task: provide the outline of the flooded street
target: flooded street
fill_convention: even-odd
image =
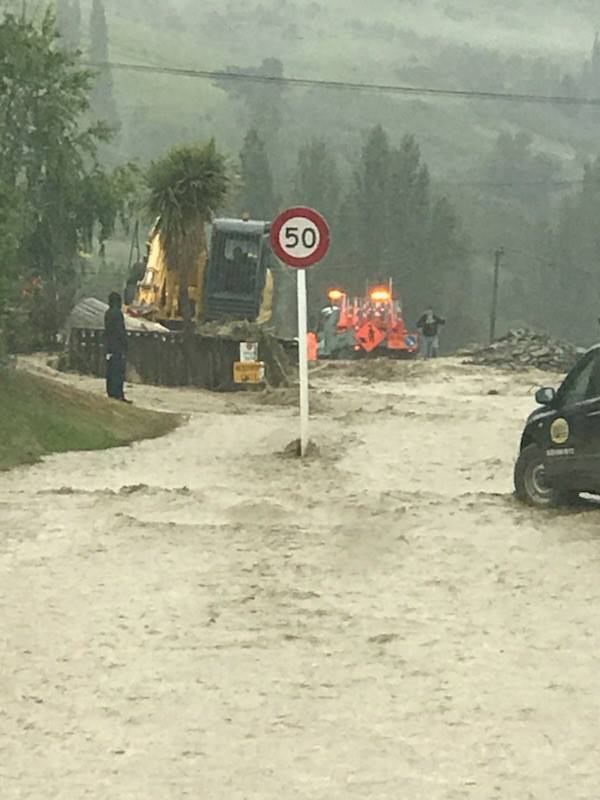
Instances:
[[[512,468],[524,418],[533,407],[532,392],[545,377],[536,373],[515,375],[465,366],[452,360],[424,364],[379,362],[319,367],[312,378],[314,410],[312,434],[320,455],[302,464],[282,454],[297,432],[293,394],[266,402],[252,395],[226,395],[136,386],[129,393],[137,404],[189,414],[189,421],[168,437],[117,450],[53,456],[40,465],[0,475],[0,638],[0,780],[2,800],[181,800],[349,800],[540,798],[596,799],[600,796],[598,671],[600,591],[600,512],[592,508],[569,513],[540,513],[522,507],[512,498]],[[74,385],[103,391],[100,381],[62,376]]]

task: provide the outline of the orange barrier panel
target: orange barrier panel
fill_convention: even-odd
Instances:
[[[318,361],[318,340],[316,334],[313,332],[309,332],[307,336],[308,346],[308,359],[310,362],[314,362]]]

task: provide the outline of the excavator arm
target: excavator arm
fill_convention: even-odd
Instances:
[[[266,275],[265,285],[261,307],[257,321],[258,324],[262,324],[271,321],[273,312],[274,278],[271,270],[267,268]]]

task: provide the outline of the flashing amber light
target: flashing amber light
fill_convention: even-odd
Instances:
[[[336,289],[332,289],[328,291],[328,298],[333,301],[337,301],[342,299],[344,295],[344,293],[340,290]]]
[[[371,291],[370,296],[371,300],[377,302],[386,302],[391,300],[391,296],[390,292],[386,289],[379,288]]]

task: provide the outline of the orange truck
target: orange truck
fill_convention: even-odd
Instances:
[[[374,287],[363,297],[352,297],[338,287],[328,290],[328,305],[322,310],[319,328],[309,339],[309,356],[314,360],[318,358],[354,358],[371,354],[402,358],[413,358],[419,354],[419,334],[409,332],[405,324],[400,301],[394,294],[391,279],[387,285]]]

